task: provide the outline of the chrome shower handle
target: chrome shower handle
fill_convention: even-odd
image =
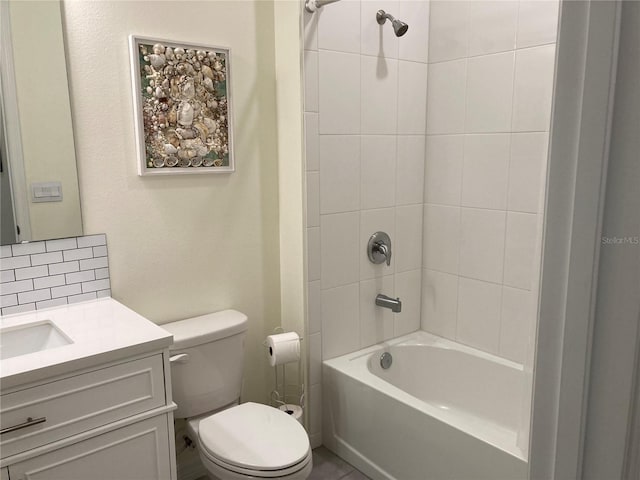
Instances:
[[[380,264],[384,262],[390,267],[392,253],[391,244],[391,239],[387,233],[379,231],[374,233],[370,238],[367,245],[367,253],[370,261],[375,264]]]

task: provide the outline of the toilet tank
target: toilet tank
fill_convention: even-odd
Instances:
[[[188,418],[216,410],[237,401],[241,393],[245,339],[248,323],[247,315],[234,310],[227,310],[160,325],[174,336],[174,344],[170,347],[171,361],[171,376],[173,399],[179,408],[174,413],[174,418]]]

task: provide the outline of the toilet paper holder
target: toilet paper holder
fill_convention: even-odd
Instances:
[[[296,397],[299,395],[298,405],[304,410],[305,390],[305,386],[302,375],[303,358],[302,354],[298,360],[298,368],[297,372],[298,379],[297,383],[289,385],[286,382],[286,364],[274,366],[275,372],[275,388],[271,391],[270,399],[271,405],[277,408],[282,406],[295,403],[287,400],[287,397],[291,398],[292,396]],[[284,327],[279,326],[273,329],[273,334],[285,333]],[[287,394],[287,387],[294,387],[299,388],[299,391],[294,394]],[[281,369],[282,383],[282,396],[278,390],[279,384],[279,369]],[[262,343],[265,348],[269,348],[266,338]],[[302,341],[303,337],[299,335],[299,340]]]

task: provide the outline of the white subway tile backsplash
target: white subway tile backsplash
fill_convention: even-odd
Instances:
[[[370,101],[377,97],[391,100],[396,98],[398,90],[398,61],[381,57],[361,56],[361,86],[360,90],[361,102],[361,133],[370,135],[377,134],[395,134],[398,121],[398,115],[399,103],[403,103],[400,98],[396,101]]]
[[[27,243],[15,244],[11,246],[12,250],[12,255],[15,257],[24,255],[28,255],[41,253],[45,253],[45,242],[29,242]]]
[[[344,212],[357,210],[360,205],[360,137],[353,135],[320,135],[320,213],[323,214]]]
[[[528,131],[548,131],[550,127],[551,109],[552,102],[555,53],[555,44],[538,47],[530,48],[517,51],[513,99],[513,124],[512,128],[513,132]]]
[[[426,133],[427,111],[427,102],[428,68],[427,64],[407,61],[400,61],[398,68],[398,101],[397,132],[400,134],[412,134],[423,135]]]
[[[31,255],[31,263],[33,266],[50,264],[53,263],[58,263],[63,261],[63,256],[61,252],[52,252],[50,253],[46,253]]]
[[[57,287],[51,288],[51,298],[66,297],[72,295],[76,295],[82,293],[82,289],[81,284],[76,284],[68,285]]]
[[[506,209],[507,193],[510,138],[510,134],[488,134],[486,135],[466,135],[465,140],[461,202],[462,206],[496,209]]]
[[[3,315],[51,307],[111,295],[106,240],[104,233],[85,237],[77,237],[3,246],[2,270],[0,288],[2,299],[0,306]]]
[[[0,294],[5,295],[33,290],[33,280],[28,279],[24,280],[4,283],[0,284]]]
[[[80,270],[84,270],[104,268],[108,267],[108,257],[99,257],[90,259],[80,260],[79,264],[80,266]]]
[[[469,55],[474,56],[506,51],[515,49],[517,23],[518,19],[518,0],[501,0],[499,1],[476,1],[471,3],[470,14],[470,32]]]
[[[448,134],[463,133],[465,125],[466,66],[467,60],[463,59],[435,64],[429,64],[428,70],[427,109],[427,134]]]
[[[456,338],[459,342],[476,347],[488,352],[496,354],[499,352],[500,326],[501,300],[502,286],[495,284],[461,277],[459,281],[458,304],[458,312]]]
[[[95,234],[97,235],[92,235],[80,237],[77,237],[78,248],[91,247],[106,245],[106,234]]]
[[[49,271],[50,275],[56,275],[61,274],[78,271],[80,270],[79,262],[77,260],[75,261],[65,262],[61,263],[51,264],[49,266]]]
[[[0,247],[0,258],[10,257],[12,256],[12,252],[11,245],[3,245],[1,246]]]
[[[49,252],[61,250],[73,249],[78,248],[77,241],[75,237],[69,238],[50,240],[46,240],[46,251]]]
[[[360,90],[361,86],[360,79],[360,56],[358,55],[320,50],[319,55],[319,134],[360,134]]]
[[[467,84],[465,129],[466,133],[510,132],[513,95],[513,81],[515,52],[508,52],[469,58],[467,65]]]
[[[66,284],[64,275],[53,275],[34,279],[34,289],[41,289],[54,287],[64,285]]]
[[[48,269],[47,265],[42,265],[34,267],[28,267],[15,270],[15,280],[22,280],[32,278],[43,277],[48,276]]]
[[[82,248],[64,251],[62,254],[65,262],[84,259],[93,258],[93,250],[90,246],[85,248]]]
[[[85,301],[93,300],[97,298],[97,293],[95,292],[89,292],[91,293],[87,293],[78,295],[69,296],[68,299],[68,303],[70,304],[77,303]]]
[[[362,135],[361,141],[360,186],[360,208],[365,209],[388,207],[394,206],[396,191],[394,182],[389,180],[396,178],[396,137],[392,135],[366,136]]]
[[[7,270],[11,269],[22,268],[31,266],[31,261],[30,256],[26,255],[28,256],[8,257],[3,258],[0,262],[0,270]]]
[[[426,137],[422,135],[398,135],[397,140],[396,185],[396,205],[405,205],[422,203],[424,194],[425,149],[425,145]]]
[[[24,292],[18,294],[18,302],[21,304],[26,304],[28,303],[51,299],[51,291],[48,289],[42,289],[40,290],[36,290]]]
[[[66,284],[71,284],[85,282],[95,280],[95,274],[94,270],[89,270],[85,271],[65,274],[65,278]]]
[[[15,281],[15,271],[13,270],[3,270],[1,271],[0,272],[0,282],[5,283],[3,282],[8,282]]]

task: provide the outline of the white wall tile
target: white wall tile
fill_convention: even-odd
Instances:
[[[359,55],[325,51],[320,50],[319,58],[319,134],[360,134],[360,59]]]
[[[456,333],[458,298],[458,276],[431,270],[424,269],[422,281],[422,303],[421,326],[422,329],[431,333],[451,339],[455,339]]]
[[[321,8],[314,15],[318,15],[318,49],[324,49],[345,52],[360,53],[360,0],[342,0],[326,8]]]
[[[367,209],[389,207],[393,206],[395,202],[396,188],[395,182],[396,174],[396,137],[392,135],[382,135],[378,136],[361,136],[360,188],[360,208]]]
[[[357,247],[357,252],[360,264],[360,280],[391,274],[395,271],[394,245],[396,241],[395,224],[395,212],[394,208],[383,208],[385,209],[366,210],[360,211],[360,232],[359,241]],[[378,231],[382,231],[387,233],[391,239],[392,247],[392,252],[391,265],[387,267],[386,263],[375,264],[370,261],[368,257],[367,250],[368,241],[373,234]]]
[[[423,222],[423,204],[418,205],[402,206],[396,207],[395,235],[396,239],[393,251],[392,258],[395,263],[395,273],[419,269],[422,267],[422,244]]]
[[[54,287],[64,285],[66,284],[65,275],[55,275],[39,278],[34,279],[34,289],[41,289]]]
[[[322,424],[322,389],[321,384],[317,384],[310,387],[310,407],[311,411],[310,422],[310,430],[312,435],[321,434]]]
[[[95,270],[95,275],[97,280],[98,279],[109,278],[109,269],[107,268],[99,268]]]
[[[470,13],[470,31],[469,56],[475,56],[515,49],[517,23],[518,19],[518,0],[502,0],[500,1],[481,1],[471,2]]]
[[[546,44],[555,42],[557,38],[559,2],[558,0],[551,1],[537,0],[521,0],[518,24],[517,41],[517,47],[521,48]]]
[[[93,256],[96,257],[106,257],[108,253],[107,248],[106,246],[95,246],[97,247],[93,247]]]
[[[509,52],[470,58],[467,64],[467,84],[465,129],[466,133],[510,132],[513,94],[513,82],[515,53]]]
[[[384,25],[379,25],[376,20],[376,12],[381,9],[393,14],[398,11],[398,4],[397,0],[367,0],[361,2],[361,20],[360,24],[361,32],[361,47],[360,54],[397,59],[399,39],[394,33],[388,20]]]
[[[309,353],[310,361],[310,368],[309,384],[312,385],[321,383],[322,348],[322,344],[321,333],[317,333],[309,335],[310,340],[309,344],[310,354]]]
[[[425,159],[425,142],[426,137],[421,135],[413,135],[409,136],[399,135],[397,139],[396,191],[396,205],[403,205],[423,203]]]
[[[36,303],[29,303],[27,304],[19,305],[3,308],[1,312],[3,316],[8,315],[27,312],[32,311],[36,309]]]
[[[77,244],[77,240],[74,236],[73,238],[69,238],[50,240],[46,240],[46,251],[49,252],[53,251],[62,250],[73,249],[78,248]]]
[[[85,271],[65,274],[65,278],[66,284],[71,284],[78,283],[95,280],[95,274],[94,270],[89,270]]]
[[[17,294],[13,293],[14,294],[1,295],[0,298],[0,308],[12,307],[18,304],[18,301]]]
[[[52,256],[59,256],[59,259],[52,259],[42,260],[42,263],[62,262],[64,258],[64,262],[69,262],[69,261],[93,258],[93,252],[92,247],[85,247],[87,248],[82,248],[70,250],[66,250],[62,252],[55,252],[44,254],[42,255]],[[32,263],[34,260],[33,255],[32,257]]]
[[[0,246],[0,258],[12,257],[12,252],[11,245],[4,245]]]
[[[27,243],[15,244],[11,246],[13,256],[30,255],[30,254],[45,253],[45,242],[29,242]]]
[[[462,276],[499,283],[502,279],[504,252],[504,244],[506,221],[506,213],[502,211],[462,208],[461,217],[460,260],[459,272]]]
[[[320,226],[320,176],[319,172],[308,172],[306,175],[306,221],[307,227]]]
[[[77,283],[79,284],[75,284],[51,288],[51,298],[65,297],[70,295],[74,295],[79,294],[82,292],[81,284]]]
[[[402,303],[402,308],[400,313],[393,313],[394,336],[401,336],[420,329],[421,319],[421,309],[422,271],[419,269],[395,274],[395,297],[399,297]]]
[[[306,171],[319,171],[319,147],[318,118],[318,113],[304,113],[305,123],[305,145],[306,167]]]
[[[427,106],[427,134],[442,134],[463,133],[465,120],[466,71],[466,59],[429,65],[428,75]]]
[[[33,281],[34,280],[30,279],[10,282],[0,284],[0,294],[5,295],[28,291],[33,290]]]
[[[96,297],[99,298],[111,297],[111,290],[109,289],[105,289],[107,290],[100,290],[96,292]]]
[[[479,135],[469,135],[465,136],[461,205],[479,208],[506,209],[510,145],[510,134],[481,134]]]
[[[425,0],[399,0],[399,18],[409,25],[409,30],[401,39],[399,46],[399,58],[403,60],[407,60],[425,63],[428,61],[429,35],[429,2]]]
[[[524,289],[531,289],[533,282],[535,252],[537,233],[537,214],[508,212],[507,217],[507,223],[504,268],[504,284]]]
[[[95,235],[88,235],[80,237],[77,237],[78,248],[91,247],[106,245],[106,234],[97,234]]]
[[[0,273],[0,282],[2,283],[15,281],[15,271],[13,270],[1,270]]]
[[[426,133],[427,108],[427,96],[428,68],[427,64],[405,61],[400,61],[398,71],[398,90],[397,103],[398,107],[397,122],[397,132],[400,134],[415,134],[422,135]],[[384,99],[376,98],[376,101],[386,102]]]
[[[108,257],[99,257],[97,258],[93,258],[80,260],[80,270],[86,270],[93,269],[104,268],[108,267]]]
[[[80,270],[79,261],[75,260],[74,261],[52,264],[49,265],[49,275],[55,275],[78,271]]]
[[[352,284],[322,291],[322,343],[323,359],[327,360],[359,349],[359,283]]]
[[[457,340],[462,343],[476,347],[491,353],[499,353],[501,298],[501,285],[460,277],[459,282],[457,331]]]
[[[394,322],[393,313],[388,309],[375,305],[375,299],[378,294],[384,294],[388,296],[393,296],[394,286],[394,275],[390,275],[360,282],[360,308],[359,312],[360,318],[360,348],[364,348],[381,342],[389,339],[394,336]]]
[[[309,332],[310,334],[319,333],[321,330],[321,282],[318,280],[314,281],[308,282],[308,308]]]
[[[516,63],[514,87],[513,114],[513,131],[548,131],[550,127],[555,54],[555,44],[520,50],[516,51]]]
[[[320,214],[344,212],[358,210],[360,203],[360,194],[359,190],[360,180],[360,137],[351,135],[320,135]]]
[[[50,308],[65,305],[67,304],[67,298],[65,297],[61,297],[63,298],[59,298],[48,300],[47,300],[36,302],[36,309],[41,310],[39,309]]]
[[[321,252],[320,231],[319,227],[307,228],[307,252],[308,277],[309,281],[319,280],[321,277]]]
[[[517,133],[511,135],[511,152],[509,170],[509,182],[507,206],[509,210],[534,213],[538,212],[539,204],[544,192],[545,178],[547,159],[547,141],[548,135],[544,133]]]
[[[321,220],[321,277],[323,289],[356,282],[359,278],[359,244],[358,239],[359,227],[359,212],[340,214],[322,215]]]
[[[427,137],[426,151],[425,184],[424,198],[426,203],[430,203],[459,206],[460,204],[462,183],[462,174],[464,143],[464,135],[431,135]]]
[[[29,254],[24,256],[12,257],[8,257],[2,258],[2,261],[0,263],[0,269],[3,270],[22,268],[31,266],[31,262]]]
[[[86,293],[77,295],[69,296],[67,299],[68,303],[70,304],[83,302],[95,299],[97,298],[97,293],[95,292],[89,292],[91,293]]]
[[[429,33],[429,51],[428,56],[429,62],[436,62],[465,57],[468,53],[469,31],[469,2],[465,1],[431,1],[430,6]]]
[[[398,96],[398,61],[381,57],[361,56],[361,88],[360,92],[361,98],[361,134],[394,134],[396,129],[399,101],[394,101]]]
[[[51,299],[51,293],[50,289],[42,289],[40,290],[35,290],[26,292],[18,293],[18,304],[26,304],[28,303]]]
[[[456,207],[425,204],[424,209],[423,260],[425,268],[451,273],[458,273],[460,230],[460,208]]]
[[[535,319],[533,310],[532,293],[528,291],[512,288],[504,286],[502,293],[500,339],[499,354],[504,357],[522,364],[525,360],[529,339],[529,334],[532,324]]]
[[[25,280],[23,279],[42,277],[48,276],[48,270],[47,265],[42,265],[40,266],[32,267],[28,267],[20,269],[15,269],[15,279],[18,280]]]

